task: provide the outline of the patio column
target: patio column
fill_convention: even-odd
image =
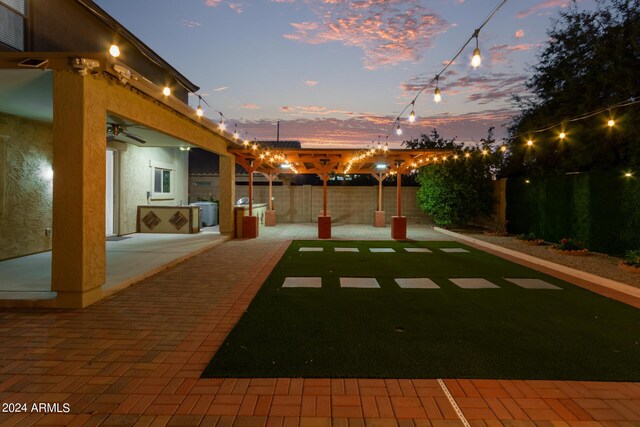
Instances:
[[[258,237],[259,229],[258,218],[253,215],[253,175],[257,166],[254,164],[254,160],[249,162],[250,169],[247,171],[249,175],[249,215],[243,217],[243,227],[242,238],[254,238]]]
[[[371,174],[378,180],[378,202],[377,209],[374,214],[374,227],[385,227],[386,218],[385,217],[385,213],[382,209],[382,194],[383,188],[382,184],[384,180],[387,176],[387,174],[381,174],[375,173]]]
[[[268,181],[269,187],[268,185],[269,190],[268,201],[268,209],[265,213],[265,226],[276,226],[276,212],[273,208],[273,182],[277,177],[277,173],[273,172],[268,173],[263,173],[263,175]]]
[[[402,210],[402,172],[398,164],[397,167],[397,215],[392,217],[392,227],[391,234],[393,239],[400,240],[406,240],[406,234],[407,222],[406,217],[401,216]]]
[[[329,173],[323,172],[320,176],[323,181],[323,210],[322,215],[318,216],[318,239],[331,239],[331,217],[327,211],[327,182],[329,178]]]
[[[235,196],[235,158],[232,156],[225,156],[221,155],[219,158],[220,181],[219,185],[220,189],[219,222],[220,233],[235,236],[234,214]]]
[[[106,271],[105,213],[106,183],[106,111],[104,105],[105,95],[91,76],[82,77],[76,71],[56,70],[53,77],[53,108],[55,112],[53,123],[53,218],[52,241],[52,277],[51,288],[57,293],[56,306],[74,308],[86,307],[102,298],[101,287],[105,281]]]

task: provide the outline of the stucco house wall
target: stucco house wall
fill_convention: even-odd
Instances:
[[[51,237],[47,230],[51,228],[52,218],[52,125],[11,115],[0,113],[0,260],[45,251],[51,249]]]
[[[188,157],[186,152],[174,147],[141,147],[127,143],[125,151],[119,151],[120,161],[120,206],[119,210],[120,220],[120,227],[119,234],[127,234],[136,232],[136,224],[137,206],[149,204],[154,205],[178,205],[188,203]],[[147,192],[152,190],[152,171],[151,162],[158,162],[171,165],[175,168],[173,198],[163,200],[152,199],[147,202]]]

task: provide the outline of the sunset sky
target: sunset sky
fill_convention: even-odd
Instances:
[[[338,0],[128,0],[95,0],[98,4],[202,89],[200,93],[215,109],[220,111],[251,139],[275,139],[277,119],[281,121],[281,139],[299,139],[305,147],[362,147],[388,134],[396,117],[415,95],[415,90],[432,79],[497,5],[500,0],[364,0],[351,2]],[[389,136],[390,147],[435,128],[445,137],[457,137],[461,141],[476,141],[485,136],[488,126],[495,126],[497,138],[505,135],[505,126],[514,110],[509,101],[513,94],[524,95],[523,85],[541,45],[547,40],[546,31],[560,9],[569,5],[570,0],[509,0],[479,35],[482,66],[475,70],[469,65],[474,45],[469,45],[458,60],[441,79],[442,103],[433,103],[433,88],[427,89],[416,103],[417,122],[410,126],[403,117],[403,136]],[[578,1],[579,8],[594,8],[594,0]],[[205,112],[212,120],[218,117],[210,109]]]

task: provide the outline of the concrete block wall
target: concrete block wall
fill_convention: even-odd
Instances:
[[[377,208],[377,186],[363,187],[343,187],[329,186],[327,194],[328,210],[332,217],[333,222],[347,224],[373,224],[374,213]],[[278,223],[302,223],[317,222],[317,216],[321,213],[323,204],[323,188],[319,186],[273,186],[274,206]],[[409,224],[432,224],[430,218],[417,207],[417,193],[418,187],[402,187],[402,214],[407,217]],[[383,208],[386,212],[386,221],[390,224],[391,216],[396,215],[396,187],[383,187]],[[259,203],[268,203],[268,186],[254,186],[254,202]],[[248,197],[248,185],[236,186],[236,198]]]

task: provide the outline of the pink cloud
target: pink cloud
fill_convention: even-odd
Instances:
[[[325,117],[315,118],[296,118],[280,120],[280,126],[281,138],[296,140],[300,140],[305,148],[362,148],[374,141],[378,141],[378,135],[382,135],[383,142],[387,142],[385,138],[395,117],[368,113],[355,113],[354,116],[341,119]],[[433,127],[437,127],[440,133],[447,138],[457,136],[460,141],[476,141],[485,136],[489,126],[496,126],[497,139],[503,137],[506,133],[503,126],[516,111],[508,108],[462,114],[441,114],[423,117],[419,117],[418,121],[411,126],[404,126],[405,134],[401,139],[392,134],[387,141],[392,148],[400,148],[400,144],[403,139],[411,139],[417,137],[422,133],[429,133]],[[243,127],[254,137],[261,139],[272,139],[274,120],[264,119],[243,123]]]
[[[252,110],[256,110],[261,109],[261,106],[258,105],[254,103],[247,103],[243,104],[243,106],[244,109]]]
[[[305,83],[305,85],[312,87],[317,85],[320,82],[312,80],[311,80],[307,80],[303,83]]]
[[[524,83],[526,79],[526,75],[518,75],[503,73],[498,73],[479,75],[460,75],[447,73],[440,81],[440,86],[443,97],[452,97],[458,95],[464,95],[467,102],[476,102],[481,105],[489,104],[495,102],[503,104],[508,103],[514,93],[522,95],[525,91]],[[402,84],[402,89],[408,93],[415,93],[429,83],[431,78],[423,76],[418,76]],[[432,89],[427,89],[427,94],[422,96],[432,97]]]
[[[288,39],[310,44],[321,44],[331,42],[336,42],[362,50],[364,66],[368,69],[374,69],[403,62],[414,62],[421,59],[423,50],[432,47],[434,38],[446,30],[450,25],[442,18],[424,6],[417,0],[365,0],[350,2],[339,0],[324,0],[323,4],[313,4],[312,9],[318,17],[318,22],[305,21],[291,24],[295,31],[283,36]]]
[[[198,22],[190,20],[182,20],[180,24],[188,28],[193,28],[200,27],[202,24]]]
[[[515,37],[519,39],[520,38],[524,37],[525,33],[523,29],[518,29],[515,33]]]
[[[540,47],[540,44],[526,44],[510,45],[504,44],[502,45],[495,45],[490,48],[489,49],[490,56],[492,61],[496,63],[503,63],[507,62],[507,57],[512,53],[525,51]]]
[[[555,8],[566,8],[571,2],[571,0],[545,0],[540,2],[529,8],[517,13],[517,18],[522,19],[528,16],[546,9]]]
[[[243,12],[243,3],[239,2],[233,2],[221,0],[204,0],[204,4],[209,7],[213,7],[214,8],[220,6],[221,4],[225,4],[231,9],[240,14],[241,13]]]
[[[243,5],[240,3],[236,3],[230,2],[229,4],[229,8],[230,8],[239,14],[243,12]]]

